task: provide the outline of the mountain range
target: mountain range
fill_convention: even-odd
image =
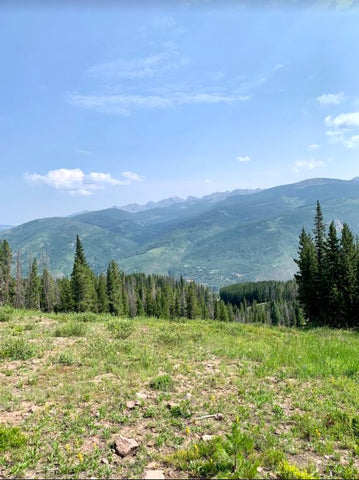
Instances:
[[[116,260],[124,271],[166,274],[192,279],[214,288],[241,281],[274,279],[283,280],[291,278],[296,270],[295,258],[298,245],[298,237],[303,225],[308,230],[312,229],[316,201],[320,200],[326,222],[335,221],[338,226],[347,221],[354,233],[359,234],[359,179],[347,180],[316,178],[297,183],[260,190],[235,190],[231,192],[216,193],[202,198],[190,197],[185,200],[176,197],[142,206],[136,204],[77,214],[67,217],[58,217],[35,220],[1,232],[0,238],[7,238],[14,252],[20,249],[25,271],[31,257],[38,257],[41,266],[47,265],[54,275],[69,275],[72,268],[76,234],[80,234],[90,266],[97,272],[104,271],[110,259]]]

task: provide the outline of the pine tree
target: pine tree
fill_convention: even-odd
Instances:
[[[100,274],[98,278],[97,285],[97,298],[98,304],[97,309],[99,313],[107,313],[109,310],[109,301],[107,291],[107,279],[105,275],[104,274]]]
[[[48,312],[52,312],[54,309],[55,300],[54,295],[54,287],[53,280],[48,270],[45,268],[42,275],[41,280],[40,306],[42,311]]]
[[[107,291],[109,303],[109,312],[114,315],[118,315],[119,316],[123,314],[123,304],[122,283],[119,268],[115,261],[111,261],[108,266],[107,273]]]
[[[199,315],[199,310],[197,300],[196,291],[196,287],[194,283],[195,282],[190,282],[187,288],[186,297],[186,303],[187,307],[186,314],[187,318],[192,319],[196,319]]]
[[[299,240],[298,259],[295,260],[299,268],[299,272],[295,276],[298,286],[298,296],[301,304],[302,304],[306,317],[311,321],[318,319],[319,309],[317,294],[315,287],[318,276],[318,269],[317,258],[314,244],[310,235],[305,232],[303,227]]]
[[[57,281],[57,282],[59,289],[59,305],[58,307],[59,311],[66,312],[74,311],[71,283],[70,279],[66,278],[62,278]]]
[[[334,222],[331,222],[329,228],[327,240],[325,247],[325,255],[324,259],[325,273],[323,281],[323,316],[325,319],[325,324],[335,326],[339,314],[338,309],[340,300],[339,296],[340,284],[339,282],[340,278],[340,267],[339,263],[340,253],[340,246],[335,225]]]
[[[37,261],[38,260],[34,259],[31,265],[31,271],[27,281],[26,292],[26,305],[28,309],[35,310],[40,310],[41,281],[38,274]]]
[[[314,286],[316,297],[318,311],[317,312],[317,320],[321,323],[325,323],[325,313],[326,308],[325,299],[325,262],[326,240],[326,231],[321,208],[319,201],[317,201],[316,209],[316,213],[314,221],[314,237],[317,262],[317,272]]]
[[[11,273],[12,256],[12,252],[9,243],[5,240],[2,242],[0,242],[0,303],[9,305],[10,301]]]
[[[346,223],[343,226],[340,244],[341,246],[339,258],[339,279],[340,283],[339,302],[339,309],[338,316],[339,324],[334,326],[342,326],[347,327],[351,325],[356,317],[357,313],[354,309],[356,289],[356,248],[354,242],[354,236]]]
[[[21,255],[20,250],[17,251],[16,260],[16,268],[15,287],[14,304],[15,308],[25,308],[24,287],[22,276],[21,259]]]
[[[80,312],[91,311],[96,312],[97,302],[95,286],[95,279],[93,274],[87,263],[87,262],[79,236],[77,234],[76,241],[76,249],[73,270],[71,276],[71,286],[74,311]]]

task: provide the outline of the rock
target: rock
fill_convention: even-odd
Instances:
[[[137,401],[129,401],[126,403],[126,407],[130,410],[132,410],[136,408],[136,406],[140,403]]]
[[[128,438],[122,436],[118,436],[114,441],[114,449],[116,454],[123,458],[127,456],[136,450],[139,446],[138,442],[136,440]]]
[[[165,479],[165,476],[163,471],[161,470],[147,470],[146,472],[145,470],[145,475],[143,478],[146,480],[158,480]]]
[[[167,403],[167,408],[171,410],[172,409],[179,406],[178,405],[178,404],[174,402],[171,401]]]
[[[192,398],[192,394],[190,393],[186,393],[185,397],[188,401],[189,400]]]
[[[213,439],[215,437],[212,435],[205,435],[207,434],[201,436],[201,438],[202,441],[209,441]]]
[[[106,458],[101,458],[100,462],[102,463],[100,464],[108,465],[109,463],[108,459]]]
[[[215,415],[215,419],[219,421],[223,420],[223,415],[220,413],[219,413]]]
[[[142,399],[147,399],[147,395],[143,393],[139,392],[137,392],[136,395],[137,398]]]

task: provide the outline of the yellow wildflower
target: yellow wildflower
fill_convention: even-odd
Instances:
[[[77,456],[81,464],[83,462],[84,460],[83,456],[81,452],[79,452]]]
[[[66,451],[69,452],[71,451],[70,445],[67,443],[65,446]]]
[[[185,432],[186,430],[186,434],[189,435],[190,433],[190,429],[187,425]]]
[[[315,431],[318,437],[321,437],[321,434],[317,428]]]

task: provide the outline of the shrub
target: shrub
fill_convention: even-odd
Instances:
[[[111,320],[107,325],[107,327],[111,333],[112,333],[115,338],[124,340],[125,339],[129,337],[133,332],[135,327],[133,321],[129,320]]]
[[[165,374],[154,378],[150,383],[150,387],[152,390],[156,390],[167,391],[172,387],[173,383],[171,376],[167,374]]]
[[[279,467],[278,478],[285,480],[298,479],[312,479],[317,478],[311,474],[306,470],[301,470],[297,467],[294,465],[289,464],[287,461],[283,461],[280,465]]]
[[[84,336],[86,332],[86,326],[80,322],[76,322],[72,321],[72,322],[67,323],[57,327],[54,333],[55,338],[56,337],[70,337],[74,336],[77,337]]]
[[[8,427],[0,425],[0,452],[4,452],[12,448],[18,448],[26,443],[26,438],[20,430],[19,428],[15,427]]]
[[[2,343],[0,347],[0,358],[8,358],[12,360],[26,360],[30,358],[34,355],[34,346],[27,342],[22,338],[12,338]]]

